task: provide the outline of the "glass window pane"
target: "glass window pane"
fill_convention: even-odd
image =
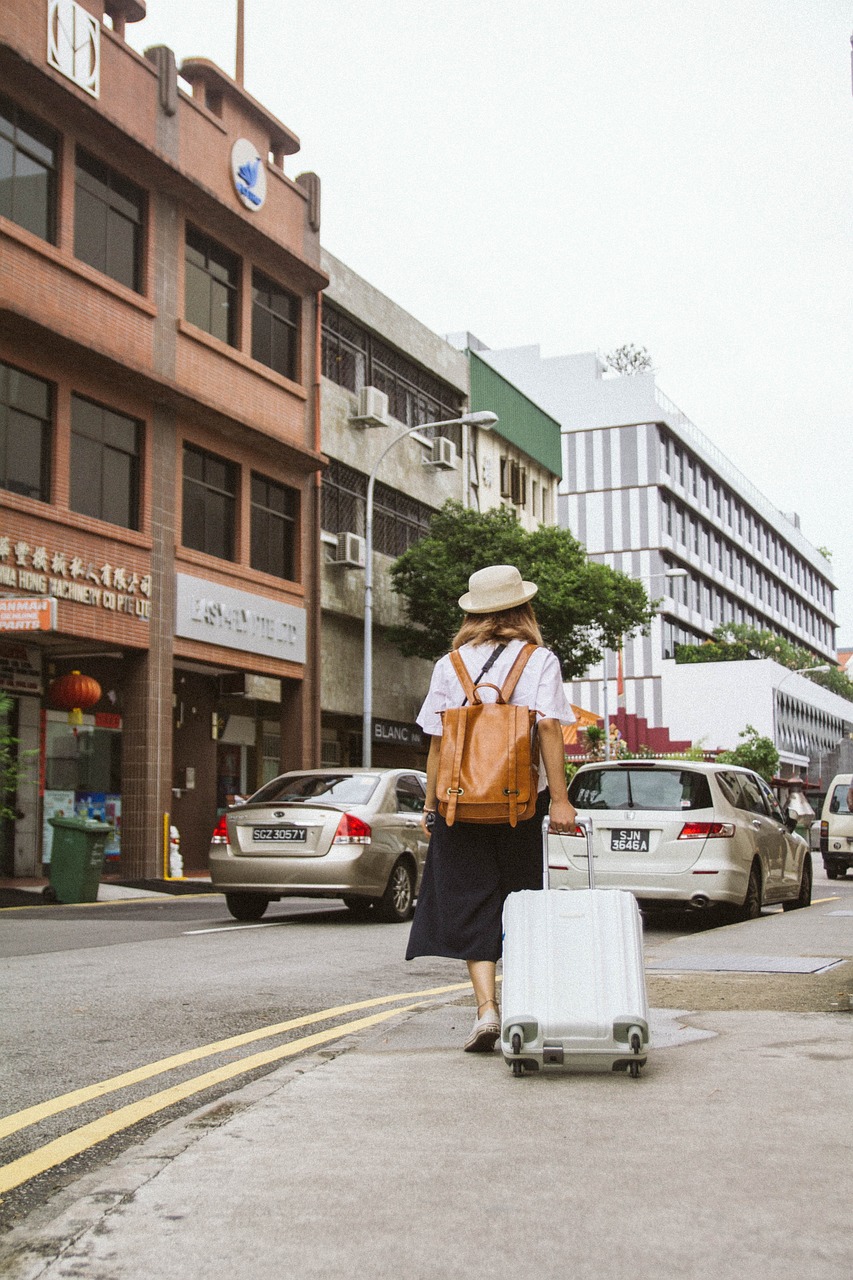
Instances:
[[[129,288],[136,289],[138,284],[137,253],[140,230],[137,225],[113,211],[109,212],[108,227],[106,273]]]
[[[132,528],[136,527],[133,488],[133,459],[126,454],[110,449],[105,449],[103,461],[103,483],[102,518],[112,523]]]
[[[40,421],[11,409],[8,415],[8,427],[5,453],[6,461],[6,474],[4,478],[4,487],[13,492],[37,499],[47,499],[42,490],[42,470],[44,461],[45,427]]]
[[[210,277],[188,257],[186,265],[185,280],[185,315],[187,321],[206,331],[210,330]]]
[[[47,419],[50,411],[50,390],[48,384],[39,379],[17,370],[9,368],[7,372],[9,403],[41,419]]]
[[[19,151],[16,158],[16,166],[12,217],[18,224],[42,238],[47,238],[49,227],[50,184],[48,170],[36,161],[31,160]]]
[[[230,315],[231,299],[228,289],[216,279],[210,279],[210,322],[208,331],[223,342],[230,343],[231,339],[231,330]]]
[[[70,489],[70,508],[79,513],[101,519],[102,459],[102,447],[96,442],[87,437],[72,434],[71,445]]]
[[[106,244],[107,210],[106,205],[89,191],[78,185],[75,198],[75,224],[74,253],[77,258],[98,270],[104,271],[106,267]]]
[[[0,216],[12,218],[13,196],[14,150],[12,143],[0,137]]]

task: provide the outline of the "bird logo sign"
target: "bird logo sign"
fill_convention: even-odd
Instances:
[[[266,196],[266,174],[264,164],[253,143],[245,139],[239,139],[234,144],[231,154],[231,168],[233,184],[237,195],[242,204],[251,211],[256,212],[263,206]]]

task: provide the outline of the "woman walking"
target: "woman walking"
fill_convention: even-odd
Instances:
[[[539,794],[535,816],[516,823],[485,824],[457,821],[449,827],[438,810],[436,788],[442,729],[441,712],[463,705],[466,695],[448,654],[438,660],[417,722],[431,738],[427,767],[427,792],[423,823],[431,838],[406,957],[441,956],[466,960],[477,1004],[474,1026],[463,1046],[467,1052],[491,1052],[500,1034],[499,1008],[496,999],[496,963],[502,952],[502,909],[509,892],[542,888],[542,819],[550,811],[551,831],[564,833],[574,828],[576,812],[567,799],[562,728],[575,718],[564,691],[558,658],[546,649],[530,602],[539,590],[512,566],[494,565],[470,576],[469,589],[458,601],[466,616],[453,642],[474,684],[482,677],[500,688],[524,645],[536,645],[508,701],[536,712],[540,755]]]

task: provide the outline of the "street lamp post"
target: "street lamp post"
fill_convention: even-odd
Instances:
[[[604,725],[604,733],[605,759],[611,759],[609,700],[609,685],[607,667],[607,662],[609,651],[605,648],[602,652],[602,705]],[[671,568],[661,572],[646,576],[642,576],[639,580],[645,583],[649,583],[656,578],[663,578],[668,580],[688,577],[688,571],[684,568]]]
[[[374,464],[369,476],[366,501],[365,528],[364,640],[363,673],[363,692],[362,765],[369,768],[372,762],[372,685],[373,651],[372,617],[373,613],[373,514],[375,482],[380,465],[389,451],[402,440],[419,431],[454,426],[475,426],[485,430],[493,428],[498,421],[497,415],[487,410],[465,414],[455,419],[436,422],[418,424],[399,433],[386,445]]]

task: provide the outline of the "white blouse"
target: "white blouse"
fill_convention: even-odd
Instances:
[[[554,653],[543,647],[538,647],[529,659],[510,699],[511,704],[532,707],[540,718],[551,718],[570,725],[576,719],[566,696],[558,659]],[[462,705],[465,695],[449,656],[445,655],[435,664],[428,693],[417,717],[417,724],[430,736],[440,736],[442,732],[441,711]],[[509,642],[506,648],[482,679],[486,682],[501,687],[525,641],[518,639]],[[459,652],[472,680],[476,679],[496,646],[491,643],[484,645],[464,645]],[[493,692],[487,689],[482,692],[483,701],[494,700]]]

